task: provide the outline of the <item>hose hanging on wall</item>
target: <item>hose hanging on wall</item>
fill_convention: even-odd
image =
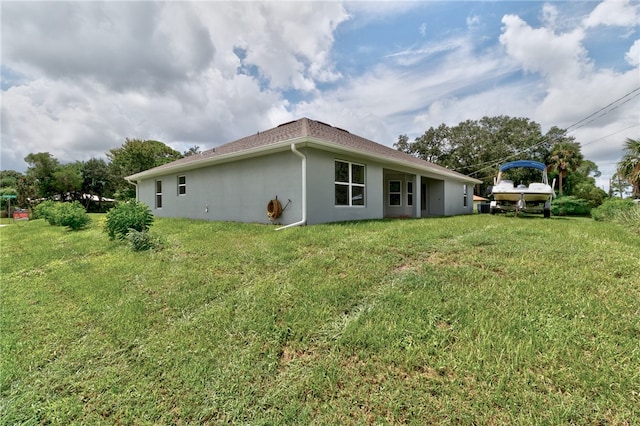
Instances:
[[[269,219],[269,220],[273,221],[277,219],[281,214],[283,209],[276,195],[276,198],[269,201],[269,202],[267,206],[267,215]]]

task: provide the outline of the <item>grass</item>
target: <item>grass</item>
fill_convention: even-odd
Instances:
[[[398,424],[640,424],[640,236],[614,224],[579,218],[551,218],[478,215],[451,218],[330,224],[278,231],[269,226],[168,219],[157,219],[151,230],[166,242],[162,251],[132,252],[124,242],[110,241],[102,230],[104,215],[93,215],[88,229],[74,233],[41,221],[19,222],[1,228],[0,415],[1,424]]]

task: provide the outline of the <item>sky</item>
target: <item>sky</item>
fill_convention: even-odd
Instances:
[[[63,163],[99,158],[131,138],[159,140],[181,152],[198,145],[203,150],[303,117],[324,122],[391,147],[403,133],[411,140],[433,127],[500,115],[528,118],[540,124],[544,133],[552,126],[564,128],[580,142],[585,158],[595,162],[603,174],[596,183],[605,190],[621,156],[625,138],[640,138],[640,2],[623,0],[542,2],[516,1],[383,2],[379,1],[199,2],[122,2],[18,2],[0,1],[1,123],[0,169],[26,171],[25,155],[47,151]]]

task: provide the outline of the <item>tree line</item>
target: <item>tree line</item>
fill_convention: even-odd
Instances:
[[[640,198],[640,142],[629,139],[626,144],[625,154],[612,181],[609,194],[596,186],[595,178],[600,176],[597,165],[583,156],[580,145],[566,130],[554,126],[544,134],[539,124],[527,118],[515,118],[507,116],[484,117],[479,120],[466,120],[452,127],[442,124],[437,127],[431,127],[412,141],[405,135],[400,135],[394,146],[398,150],[473,177],[483,182],[474,189],[477,195],[486,196],[501,164],[510,161],[522,159],[538,161],[546,165],[550,179],[558,179],[557,187],[559,195],[571,195],[588,201],[594,207],[600,204],[607,195],[622,195],[629,187],[633,187],[633,195]]]
[[[430,128],[412,141],[405,135],[400,135],[394,145],[398,150],[481,180],[474,190],[474,194],[486,196],[500,165],[505,162],[520,159],[536,160],[547,165],[550,179],[557,178],[559,195],[571,195],[588,201],[594,207],[600,204],[606,196],[622,195],[631,189],[633,197],[640,198],[640,139],[630,139],[626,141],[622,159],[611,182],[609,195],[595,185],[595,178],[600,176],[597,165],[583,156],[580,145],[565,129],[553,127],[543,134],[539,124],[527,118],[513,118],[506,115],[465,121],[451,127],[444,124]],[[16,195],[14,206],[28,207],[34,200],[56,199],[82,202],[88,210],[100,211],[100,202],[93,206],[85,195],[122,200],[135,197],[135,188],[125,181],[124,177],[200,152],[197,145],[181,153],[158,141],[127,138],[122,146],[109,150],[106,154],[107,160],[93,158],[89,160],[63,164],[48,152],[32,153],[24,157],[29,167],[24,174],[12,170],[0,171],[0,194]]]
[[[195,146],[182,154],[159,141],[127,138],[122,146],[109,150],[106,154],[107,160],[93,158],[89,160],[63,164],[48,152],[30,153],[24,159],[29,166],[25,174],[12,170],[0,171],[0,194],[16,195],[16,199],[11,203],[15,206],[27,207],[38,201],[45,200],[80,201],[87,210],[98,211],[102,209],[101,200],[108,198],[121,200],[135,198],[135,188],[126,182],[125,177],[199,152],[199,147]],[[91,202],[95,196],[98,202]]]

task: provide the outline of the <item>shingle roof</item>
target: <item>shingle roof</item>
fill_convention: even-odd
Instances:
[[[254,134],[200,153],[186,157],[164,165],[130,176],[129,179],[134,180],[139,177],[156,175],[166,169],[198,167],[200,162],[204,166],[218,158],[247,151],[267,149],[271,146],[280,145],[284,142],[299,140],[318,141],[334,145],[338,148],[347,149],[379,158],[383,160],[391,160],[428,169],[437,174],[443,174],[463,180],[475,182],[477,180],[438,165],[423,160],[351,133],[345,130],[317,121],[305,118],[282,124],[274,128]]]

